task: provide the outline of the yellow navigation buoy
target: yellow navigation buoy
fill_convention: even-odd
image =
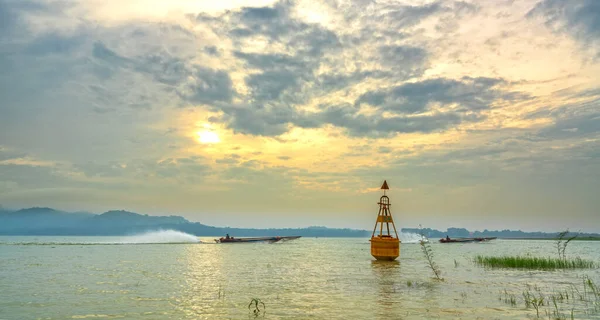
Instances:
[[[385,180],[381,188],[384,192],[384,195],[380,197],[379,206],[379,212],[373,232],[371,240],[371,254],[378,260],[387,260],[392,261],[399,257],[400,251],[400,242],[391,213],[390,208],[391,205],[389,199],[385,194],[385,193],[389,188]],[[395,237],[390,233],[390,225],[392,226]],[[379,234],[375,235],[378,228],[379,225]]]

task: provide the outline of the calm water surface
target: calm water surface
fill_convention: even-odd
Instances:
[[[488,243],[442,244],[432,241],[431,246],[444,281],[434,280],[418,243],[402,243],[399,263],[383,263],[372,260],[368,238],[306,238],[274,244],[214,244],[211,238],[201,238],[205,243],[182,243],[195,240],[191,236],[150,234],[139,237],[0,237],[0,319],[255,319],[247,307],[252,298],[260,298],[266,306],[266,312],[258,319],[536,319],[536,311],[532,307],[526,308],[522,293],[528,291],[548,298],[561,292],[582,296],[589,295],[583,285],[584,276],[600,285],[600,273],[598,269],[558,271],[489,270],[473,264],[475,255],[526,255],[556,257],[555,241],[495,240]],[[570,320],[572,311],[575,319],[600,319],[600,301],[586,302],[571,296],[570,300],[540,306],[540,318],[547,319],[557,310]],[[567,246],[567,256],[584,258],[600,263],[600,242],[574,241]],[[515,295],[516,306],[507,301],[510,295]],[[146,243],[173,241],[181,243]]]

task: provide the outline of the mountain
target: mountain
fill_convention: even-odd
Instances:
[[[177,230],[201,236],[222,236],[228,233],[237,237],[246,236],[289,236],[298,235],[308,237],[367,237],[370,233],[364,230],[336,229],[321,227],[314,227],[295,229],[261,229],[225,228],[209,226],[196,222],[191,222],[180,216],[150,216],[122,210],[109,211],[99,215],[86,213],[70,213],[47,208],[31,208],[15,211],[0,211],[0,235],[122,235],[138,233],[150,230],[167,229]]]
[[[13,212],[6,210],[0,213],[0,233],[4,230],[12,230],[16,232],[20,230],[24,232],[28,230],[49,228],[66,227],[76,227],[86,220],[94,216],[93,214],[79,213],[75,214],[56,210],[49,208],[43,208],[35,207],[33,208],[23,209]]]
[[[130,225],[145,226],[154,226],[164,224],[180,224],[191,223],[183,217],[177,216],[154,216],[142,215],[135,213],[121,210],[119,211],[109,211],[102,214],[93,216],[90,220],[96,225],[112,225],[115,223]]]

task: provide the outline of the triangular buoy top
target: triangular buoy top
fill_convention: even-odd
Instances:
[[[384,182],[381,188],[382,189],[388,190],[389,188],[387,184],[387,182],[385,179]]]

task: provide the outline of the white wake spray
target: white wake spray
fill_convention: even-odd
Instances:
[[[402,243],[414,243],[418,244],[422,238],[421,239],[421,235],[414,233],[406,233],[400,232],[399,235],[398,235]],[[428,242],[428,239],[427,238],[423,239],[427,242]]]
[[[115,243],[132,244],[146,244],[169,243],[199,243],[200,241],[196,236],[186,233],[180,231],[172,230],[159,230],[157,231],[150,231],[140,234],[133,235],[121,238]]]

